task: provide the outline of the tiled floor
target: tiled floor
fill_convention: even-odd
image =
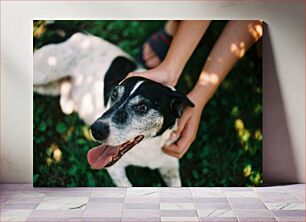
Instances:
[[[305,221],[305,184],[295,185],[255,188],[136,188],[33,188],[31,184],[1,184],[1,221],[109,221],[113,222],[118,221],[173,221],[177,222],[182,221],[190,222],[197,221],[231,221],[260,222],[258,221],[270,222],[274,221],[285,222]]]

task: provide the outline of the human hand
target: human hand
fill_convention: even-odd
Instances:
[[[190,146],[195,139],[197,134],[198,128],[200,122],[201,116],[202,111],[204,106],[203,101],[199,100],[202,98],[196,96],[192,91],[190,94],[188,94],[189,99],[195,103],[195,108],[186,107],[181,117],[178,121],[178,126],[176,131],[172,132],[170,136],[170,140],[174,140],[177,138],[179,138],[176,143],[163,147],[163,151],[167,154],[178,158],[182,158],[183,156],[188,150]]]
[[[177,84],[178,78],[180,73],[175,72],[171,67],[162,63],[158,66],[157,67],[147,71],[141,72],[133,72],[129,73],[127,77],[140,76],[147,78],[160,83],[164,85],[173,87]]]

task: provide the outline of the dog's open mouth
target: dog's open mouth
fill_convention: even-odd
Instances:
[[[143,139],[145,137],[142,135],[135,137],[132,141],[128,141],[120,145],[116,146],[111,146],[104,144],[98,146],[93,148],[88,151],[87,158],[89,163],[93,169],[100,169],[104,167],[109,167],[116,163],[123,155],[131,149]]]

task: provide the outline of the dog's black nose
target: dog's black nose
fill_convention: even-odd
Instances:
[[[97,140],[102,140],[106,139],[109,135],[110,134],[109,125],[100,121],[97,121],[93,123],[90,128],[91,128],[91,130],[93,137]]]

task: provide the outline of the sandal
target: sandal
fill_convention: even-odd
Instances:
[[[161,60],[162,62],[165,57],[167,53],[171,43],[173,37],[166,33],[165,29],[161,29],[161,30],[157,32],[152,35],[147,39],[146,43],[148,43],[157,57]],[[143,59],[143,46],[141,46],[140,51],[136,59],[138,63],[139,63],[144,67],[149,69],[149,67],[147,67],[144,60]]]

